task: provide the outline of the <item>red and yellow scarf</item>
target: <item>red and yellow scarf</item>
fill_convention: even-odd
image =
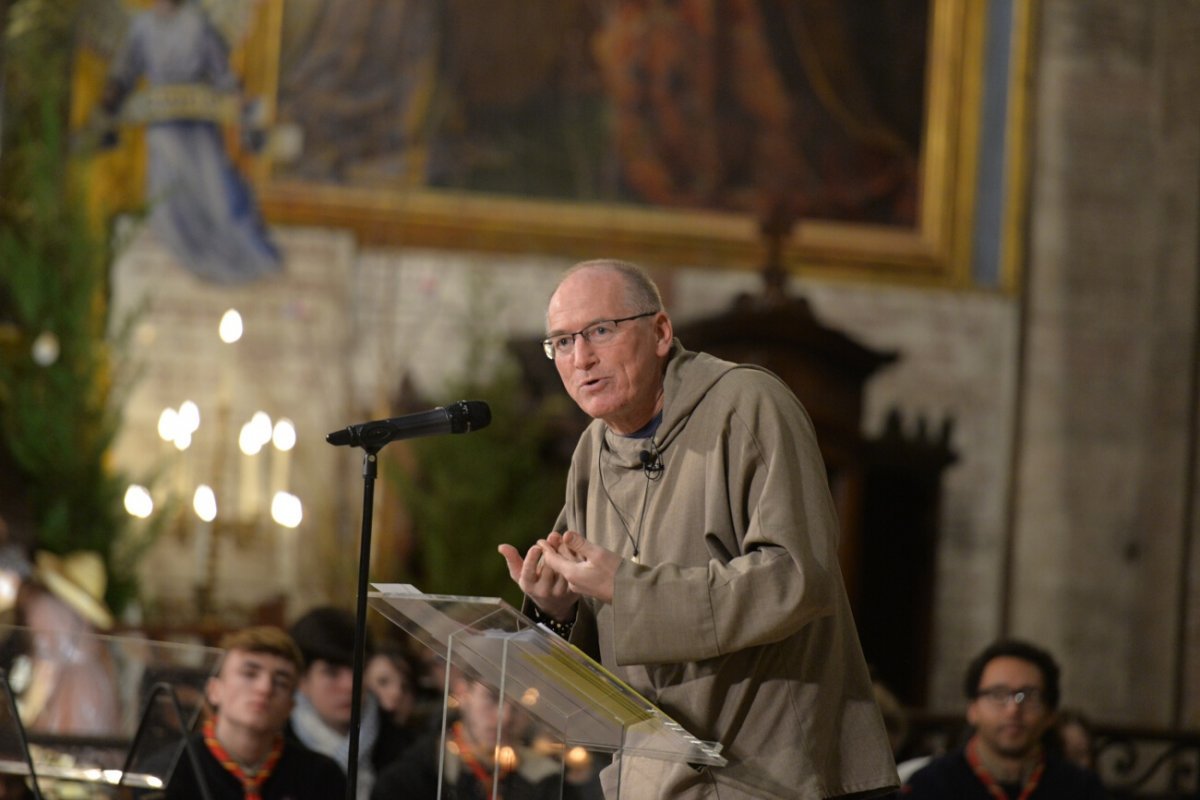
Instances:
[[[215,721],[211,718],[205,721],[203,732],[205,744],[223,767],[240,781],[243,787],[246,800],[262,800],[261,787],[272,773],[282,754],[284,744],[282,735],[278,736],[270,752],[260,768],[249,774],[238,761],[232,758],[215,736]]]
[[[1002,789],[994,778],[987,770],[977,750],[977,739],[973,736],[966,746],[966,757],[976,776],[992,796],[1000,800],[1009,800],[1007,793]],[[1044,757],[1039,757],[1038,761],[1026,780],[1017,800],[1027,800],[1037,787],[1045,767]]]

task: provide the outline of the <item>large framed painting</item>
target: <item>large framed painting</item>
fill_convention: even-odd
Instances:
[[[366,244],[625,257],[655,264],[760,267],[767,253],[766,230],[782,237],[782,262],[799,271],[942,283],[966,282],[978,155],[986,4],[967,0],[661,0],[261,0],[233,54],[247,90],[262,99],[262,148],[240,154],[269,222],[351,228]]]

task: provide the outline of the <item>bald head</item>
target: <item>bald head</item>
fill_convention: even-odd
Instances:
[[[604,421],[616,432],[629,435],[643,428],[663,406],[663,372],[673,337],[670,319],[662,309],[660,294],[643,270],[624,261],[586,261],[569,270],[550,299],[547,312],[547,338],[560,338],[567,345],[554,354],[555,365],[568,393],[588,415]]]
[[[663,303],[660,291],[650,275],[639,265],[629,262],[612,259],[595,259],[577,263],[564,273],[556,286],[556,290],[571,278],[581,272],[600,273],[612,273],[619,276],[623,285],[628,308],[643,311],[663,311]]]

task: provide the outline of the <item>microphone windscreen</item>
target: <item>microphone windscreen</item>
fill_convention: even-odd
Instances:
[[[468,401],[463,400],[452,407],[458,412],[454,414],[454,432],[471,432],[488,426],[491,421],[491,413],[489,405],[485,402],[476,400]]]

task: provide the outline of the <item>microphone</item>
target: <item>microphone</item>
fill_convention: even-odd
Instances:
[[[491,422],[491,413],[487,402],[463,400],[447,406],[394,418],[360,423],[327,434],[326,439],[329,444],[337,446],[345,445],[378,448],[392,441],[431,435],[467,433],[486,427]]]
[[[665,468],[658,453],[656,448],[653,454],[648,450],[642,450],[639,454],[639,459],[646,476],[652,479],[658,477]]]

